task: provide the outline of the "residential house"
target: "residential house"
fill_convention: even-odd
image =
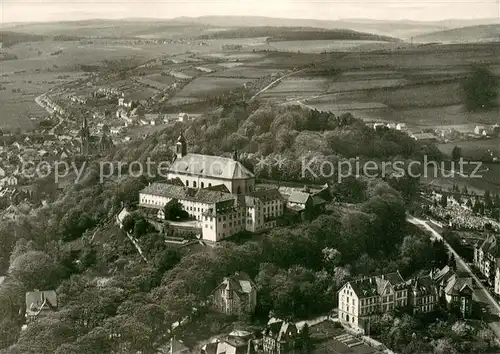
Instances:
[[[0,180],[0,187],[16,186],[19,182],[18,178],[14,176],[9,176],[1,179]]]
[[[201,349],[200,354],[252,354],[256,353],[256,349],[253,340],[253,336],[251,333],[243,331],[232,331],[229,335],[222,338],[217,338],[211,342],[204,345]]]
[[[403,132],[407,132],[408,130],[408,129],[405,123],[397,123],[396,126],[396,130],[402,131]]]
[[[478,269],[481,274],[485,276],[489,285],[493,285],[495,280],[495,267],[497,263],[497,259],[500,259],[500,244],[498,244],[497,237],[493,235],[489,235],[483,242],[475,244],[474,251],[474,266]]]
[[[356,329],[365,330],[370,325],[370,321],[373,317],[387,312],[396,308],[402,308],[408,306],[408,288],[407,284],[398,272],[379,276],[364,278],[346,283],[338,292],[339,316],[340,322]]]
[[[121,228],[123,227],[123,222],[125,218],[129,215],[130,215],[130,213],[125,206],[116,217],[116,221],[117,225]]]
[[[432,143],[437,141],[437,139],[435,135],[431,133],[415,133],[410,136],[413,138],[413,139],[423,143]]]
[[[374,123],[373,125],[373,129],[376,130],[382,130],[387,128],[386,124],[382,123]]]
[[[479,125],[474,128],[474,134],[478,135],[485,136],[487,135],[487,131],[485,127],[486,126],[484,126]]]
[[[468,317],[472,314],[473,292],[472,278],[465,278],[455,275],[450,278],[448,283],[445,289],[445,296],[446,302],[450,305],[458,305],[460,312],[464,318]]]
[[[214,291],[212,295],[212,303],[215,310],[230,315],[244,315],[251,314],[254,312],[257,305],[257,288],[255,284],[247,274],[243,272],[237,272],[233,275],[225,278]]]
[[[301,215],[304,219],[310,220],[323,212],[326,204],[326,202],[324,199],[317,195],[311,193],[307,187],[302,191],[297,191],[293,192],[288,198],[286,203],[286,207],[292,211],[297,213]]]
[[[269,320],[269,321],[264,331],[262,332],[263,336],[262,340],[263,346],[263,352],[266,354],[295,354],[299,352],[296,349],[300,334],[295,324],[290,322],[285,321],[273,318]]]
[[[245,196],[246,216],[246,230],[253,232],[274,228],[277,224],[277,219],[282,216],[283,216],[285,207],[284,203],[284,199],[278,189],[266,189],[252,192]]]
[[[169,352],[167,353],[172,354],[192,354],[192,351],[180,340],[178,340],[174,337],[172,337],[170,341]]]
[[[26,295],[26,314],[25,312],[26,322],[28,325],[40,317],[49,312],[57,311],[57,295],[54,290],[50,290],[44,291],[35,290],[32,292],[27,292]]]
[[[434,312],[439,304],[439,294],[438,289],[429,275],[425,276],[418,277],[409,281],[409,295],[408,293],[409,304],[413,309],[413,314],[424,313]]]
[[[446,266],[441,269],[430,272],[430,276],[437,288],[439,298],[445,302],[449,306],[459,305],[458,306],[463,317],[469,316],[472,310],[473,301],[472,296],[473,288],[472,283],[472,279],[467,277],[458,277],[455,273],[449,266]]]

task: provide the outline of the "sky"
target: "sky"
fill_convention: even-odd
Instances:
[[[412,1],[408,0],[360,0],[356,1],[338,0],[301,0],[183,0],[107,0],[103,1],[93,0],[81,0],[77,1],[63,0],[0,0],[0,17],[3,23],[16,22],[39,22],[69,20],[78,20],[98,18],[173,18],[183,16],[194,17],[210,15],[230,15],[259,16],[329,20],[360,18],[386,20],[403,20],[434,21],[446,19],[467,19],[500,18],[500,0],[444,0],[439,1],[429,0]]]

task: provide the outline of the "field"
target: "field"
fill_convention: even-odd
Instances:
[[[451,152],[455,146],[461,147],[462,152],[463,157],[474,157],[478,158],[481,156],[483,156],[485,151],[490,150],[497,156],[500,157],[500,138],[493,138],[491,139],[479,139],[471,141],[463,141],[454,143],[440,144],[438,146],[441,151],[446,154],[451,155]]]
[[[180,91],[174,98],[180,99],[179,98],[185,99],[192,98],[203,98],[209,95],[214,95],[223,92],[229,91],[236,88],[242,87],[247,80],[243,79],[229,78],[218,78],[204,77],[200,77],[193,80]]]
[[[267,69],[250,67],[246,66],[246,67],[239,66],[239,67],[230,68],[225,70],[216,72],[207,76],[213,77],[230,78],[242,78],[255,79],[259,78],[273,75],[277,75],[280,71],[273,69]]]
[[[269,46],[280,52],[293,52],[316,53],[329,52],[334,51],[338,52],[355,50],[356,48],[368,45],[381,44],[385,45],[388,42],[376,41],[354,40],[353,41],[347,40],[305,40],[301,41],[289,41],[271,42]]]

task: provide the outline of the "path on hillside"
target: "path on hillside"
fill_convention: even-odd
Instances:
[[[296,74],[304,71],[310,68],[305,68],[283,75],[277,79],[272,82],[268,85],[262,89],[253,96],[250,98],[249,102],[253,101],[256,98],[261,94],[271,88],[282,80],[286,78]]]
[[[408,216],[407,220],[425,230],[430,232],[434,239],[442,240],[444,244],[455,257],[457,268],[469,274],[475,282],[477,287],[474,290],[474,300],[482,304],[487,310],[489,314],[488,318],[484,319],[487,323],[498,339],[500,339],[500,306],[490,293],[489,291],[472,271],[468,265],[458,253],[450,246],[446,240],[424,220],[412,216]]]

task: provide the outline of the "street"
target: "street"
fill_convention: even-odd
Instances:
[[[450,245],[443,238],[439,233],[430,226],[428,224],[425,220],[419,219],[409,215],[406,220],[430,232],[435,239],[442,240],[450,252],[454,255],[456,262],[458,271],[467,273],[474,279],[475,283],[473,299],[480,304],[480,306],[486,310],[483,316],[483,320],[487,323],[499,340],[500,338],[500,306],[490,293],[466,263]]]

